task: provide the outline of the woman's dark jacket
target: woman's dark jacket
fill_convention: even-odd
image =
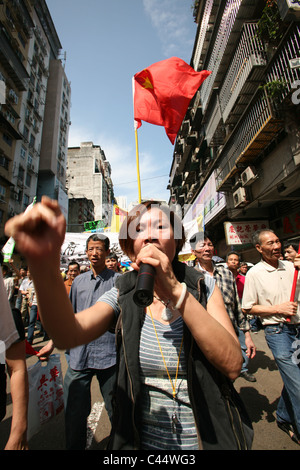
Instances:
[[[109,440],[108,449],[119,450],[125,450],[140,449],[140,423],[141,414],[139,410],[141,395],[139,352],[140,335],[145,316],[144,309],[136,305],[133,300],[137,274],[134,270],[119,277],[116,282],[119,293],[120,316],[116,326],[117,362],[118,366],[116,390],[114,396],[114,412],[111,435]],[[207,361],[184,323],[184,345],[187,371],[188,389],[199,437],[199,448],[208,449],[230,449],[247,448],[243,429],[237,439],[235,430],[231,432],[232,424],[232,412],[227,413],[228,402],[228,395],[234,394],[235,401],[238,398],[232,384]],[[206,302],[206,295],[203,274],[184,264],[176,261],[173,265],[174,272],[178,280],[186,283],[188,291],[205,306]],[[246,411],[242,407],[242,412]]]

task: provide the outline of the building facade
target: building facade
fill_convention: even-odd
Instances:
[[[94,205],[93,201],[86,198],[74,198],[69,198],[68,211],[68,217],[67,232],[81,233],[84,229],[84,225],[86,222],[90,222],[95,220]]]
[[[65,187],[65,160],[63,172],[58,164],[60,155],[67,153],[67,140],[70,109],[70,105],[66,106],[67,112],[62,109],[63,97],[63,85],[68,91],[70,104],[70,86],[64,72],[62,62],[59,58],[61,54],[61,45],[45,0],[18,0],[14,1],[2,0],[0,4],[0,83],[2,91],[0,105],[0,239],[2,244],[5,240],[3,227],[8,218],[23,211],[32,201],[34,197],[40,198],[43,193],[60,200],[67,213],[67,197]],[[57,129],[62,115],[67,123],[67,127],[61,140]],[[56,94],[61,94],[59,100],[52,92],[54,82],[56,86]],[[54,181],[51,188],[49,182],[49,173]],[[53,108],[57,108],[60,113],[54,116]],[[48,156],[52,150],[52,161]]]
[[[253,0],[195,1],[194,16],[198,26],[191,63],[195,70],[207,69],[212,72],[199,89],[191,103],[176,140],[169,182],[170,202],[182,206],[185,216],[190,209],[194,216],[202,218],[205,228],[215,233],[219,256],[223,257],[232,248],[240,250],[245,260],[256,261],[257,254],[250,242],[249,234],[256,228],[266,225],[274,229],[283,241],[300,237],[300,4],[283,0],[263,2]]]
[[[112,204],[114,200],[112,180],[111,179],[111,167],[105,156],[104,152],[99,145],[94,145],[93,142],[82,142],[79,147],[72,147],[68,148],[67,159],[67,184],[69,199],[85,198],[94,202],[94,220],[102,220],[106,225],[110,223],[112,212]]]

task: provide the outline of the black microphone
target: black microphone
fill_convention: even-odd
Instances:
[[[146,307],[150,305],[153,301],[153,295],[155,276],[155,269],[152,265],[141,263],[137,278],[136,289],[133,296],[133,299],[136,304],[141,307]]]

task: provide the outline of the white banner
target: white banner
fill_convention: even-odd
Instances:
[[[65,236],[64,242],[61,248],[61,267],[66,269],[70,261],[77,261],[80,265],[84,265],[89,266],[89,262],[86,253],[86,242],[89,236],[96,234],[88,232],[78,233],[67,232]],[[110,251],[114,253],[119,257],[119,261],[128,261],[127,255],[125,256],[120,247],[118,239],[119,235],[118,233],[110,232],[101,233],[98,235],[104,235],[109,238],[110,242]]]

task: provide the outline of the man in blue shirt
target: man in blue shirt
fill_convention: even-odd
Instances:
[[[66,448],[72,450],[84,450],[86,446],[87,430],[87,419],[91,410],[91,393],[90,389],[92,378],[96,375],[108,415],[111,420],[112,414],[112,394],[116,377],[116,360],[115,337],[114,333],[106,332],[104,335],[88,344],[74,348],[69,351],[69,366],[64,379],[65,422],[66,432]],[[70,293],[70,297],[75,313],[79,312],[93,305],[101,295],[112,288],[119,274],[106,268],[105,261],[106,257],[109,253],[109,239],[101,234],[94,234],[89,237],[86,243],[86,252],[91,265],[91,270],[76,277],[73,282]]]

